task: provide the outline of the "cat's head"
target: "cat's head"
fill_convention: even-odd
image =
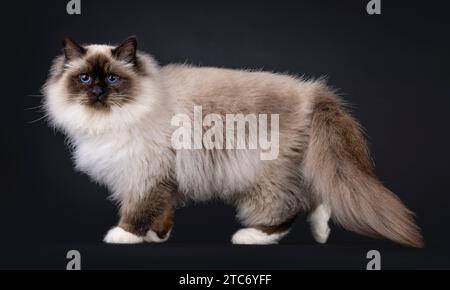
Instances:
[[[48,79],[43,89],[45,97],[44,103],[51,122],[56,126],[66,131],[100,133],[107,130],[125,128],[132,125],[149,113],[161,110],[162,102],[161,91],[158,79],[158,67],[155,62],[150,56],[137,51],[137,41],[135,37],[130,37],[118,46],[100,45],[81,45],[66,37],[63,42],[63,54],[55,59]]]

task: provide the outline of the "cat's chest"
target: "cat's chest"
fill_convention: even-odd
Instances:
[[[79,139],[75,145],[74,158],[75,164],[77,169],[87,174],[96,181],[107,186],[115,198],[122,200],[130,196],[142,196],[150,188],[156,184],[161,180],[168,176],[173,156],[172,151],[168,150],[166,144],[161,142],[165,140],[161,135],[157,138],[153,135],[145,134],[140,131],[135,134],[118,134],[93,138],[89,138]]]
[[[110,165],[115,165],[131,163],[133,157],[138,156],[144,157],[146,154],[146,149],[143,141],[138,138],[122,138],[118,136],[114,137],[109,137],[86,139],[76,145],[75,156],[76,165],[82,168],[87,167],[106,167]]]
[[[141,183],[147,177],[145,173],[150,171],[152,155],[152,151],[145,139],[133,136],[108,136],[101,138],[95,138],[85,139],[77,143],[74,153],[74,160],[77,169],[86,173],[98,182],[105,184],[115,190],[119,183],[124,184]]]

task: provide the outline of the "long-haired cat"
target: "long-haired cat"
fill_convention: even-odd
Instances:
[[[137,40],[131,37],[118,46],[98,45],[80,45],[69,39],[64,40],[64,53],[55,59],[49,78],[44,87],[44,102],[51,124],[66,134],[71,144],[76,168],[107,187],[120,206],[120,222],[105,235],[104,242],[111,243],[161,242],[168,239],[174,222],[174,211],[179,201],[221,199],[234,205],[240,222],[246,227],[233,234],[232,242],[238,244],[274,244],[288,233],[291,225],[299,213],[308,213],[313,236],[318,243],[325,243],[330,233],[328,223],[330,218],[346,229],[373,237],[383,237],[407,246],[423,247],[422,237],[413,219],[413,215],[392,192],[383,186],[374,173],[366,144],[358,124],[346,111],[337,97],[322,81],[307,81],[282,74],[179,65],[159,66],[151,56],[137,50]],[[279,116],[279,145],[277,157],[271,160],[263,160],[260,155],[261,148],[247,149],[176,149],[172,144],[172,136],[176,127],[171,123],[174,116],[182,113],[193,118],[194,106],[201,106],[203,115],[210,114],[221,116],[228,114],[275,114]]]

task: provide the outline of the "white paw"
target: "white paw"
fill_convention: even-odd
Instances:
[[[145,241],[151,243],[161,243],[167,241],[170,235],[171,231],[168,232],[164,238],[160,238],[154,231],[150,230],[149,230],[144,238]]]
[[[231,240],[233,244],[256,244],[260,245],[275,244],[283,237],[288,233],[288,231],[281,233],[267,234],[257,229],[253,228],[246,228],[238,230],[233,236]]]
[[[110,229],[104,238],[104,242],[112,244],[132,244],[141,243],[145,240],[143,239],[145,238],[137,236],[119,227],[115,227],[111,229]]]
[[[331,215],[331,212],[328,206],[321,204],[312,212],[308,218],[311,228],[311,232],[315,241],[322,244],[326,243],[330,234],[330,229],[328,225],[329,220]]]
[[[312,234],[315,241],[322,244],[326,243],[330,234],[330,228],[327,226],[323,226],[321,227],[317,227],[313,229],[312,230]]]

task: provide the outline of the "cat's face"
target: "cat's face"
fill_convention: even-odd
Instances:
[[[45,99],[44,103],[52,123],[64,129],[77,129],[87,131],[100,131],[110,128],[116,128],[129,125],[134,122],[148,112],[158,110],[158,104],[161,100],[159,93],[159,86],[157,80],[158,67],[150,56],[137,52],[137,43],[135,38],[130,38],[118,46],[100,45],[92,45],[82,46],[69,39],[65,39],[63,43],[64,54],[56,59],[52,68],[50,76],[44,88]]]
[[[113,106],[122,106],[129,102],[133,102],[136,94],[136,86],[135,81],[139,73],[139,68],[136,55],[136,42],[135,38],[130,38],[119,46],[115,48],[97,47],[89,46],[85,48],[68,39],[64,39],[64,52],[67,69],[65,73],[66,75],[67,96],[69,102],[75,102],[93,109],[100,110],[109,110]]]

